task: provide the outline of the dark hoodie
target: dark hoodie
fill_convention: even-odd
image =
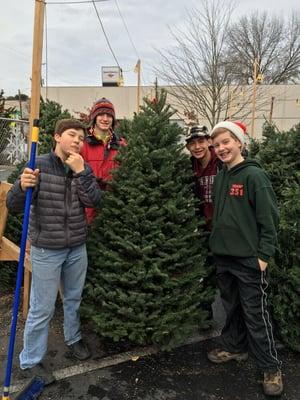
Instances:
[[[206,225],[208,229],[211,229],[211,224],[213,215],[212,192],[214,181],[216,175],[223,166],[221,161],[218,159],[212,146],[210,146],[209,150],[211,154],[211,157],[209,162],[205,168],[202,167],[201,162],[194,157],[191,157],[191,160],[195,178],[195,195],[200,199],[200,203],[199,207],[200,215],[205,217]]]
[[[266,262],[274,255],[276,240],[276,230],[278,222],[278,212],[275,195],[270,181],[263,169],[256,161],[248,159],[229,169],[225,167],[215,178],[213,193],[214,211],[212,232],[210,238],[210,246],[213,253],[217,255],[227,255],[239,257],[257,257]]]

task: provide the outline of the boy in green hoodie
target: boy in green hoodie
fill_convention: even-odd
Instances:
[[[267,267],[269,258],[274,255],[276,240],[276,229],[278,222],[278,212],[275,195],[267,175],[257,162],[249,159],[245,160],[241,154],[243,149],[246,127],[239,121],[224,121],[217,124],[211,132],[211,136],[217,157],[224,163],[224,167],[215,179],[213,191],[214,212],[210,240],[210,244],[217,266],[217,280],[226,314],[226,322],[221,335],[221,348],[215,349],[208,353],[209,360],[215,363],[222,363],[232,360],[241,361],[247,359],[249,347],[260,369],[264,374],[263,389],[265,394],[273,396],[280,395],[283,390],[282,375],[273,336],[272,327],[267,309]]]

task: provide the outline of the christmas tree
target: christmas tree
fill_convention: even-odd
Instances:
[[[173,113],[166,104],[166,93],[162,92],[152,101],[145,99],[145,106],[139,114],[134,117],[127,134],[128,145],[122,149],[119,156],[120,166],[115,172],[110,191],[104,195],[100,212],[92,227],[88,244],[89,268],[83,306],[84,314],[93,321],[95,331],[104,337],[111,338],[116,341],[127,341],[140,344],[158,344],[169,347],[185,338],[196,328],[207,327],[208,312],[198,306],[202,303],[210,304],[214,297],[214,288],[210,285],[208,277],[210,269],[205,263],[207,252],[201,226],[195,216],[195,202],[192,191],[192,174],[190,162],[180,143],[180,138],[183,132],[179,125],[170,122],[170,118]]]
[[[272,125],[266,125],[264,131],[265,140],[261,143],[257,157],[262,165],[269,174],[278,202],[280,213],[280,220],[278,232],[278,245],[274,260],[270,265],[270,297],[272,312],[279,335],[285,344],[295,350],[300,351],[300,298],[299,294],[300,282],[300,224],[299,220],[300,202],[300,123],[287,132],[280,132]]]

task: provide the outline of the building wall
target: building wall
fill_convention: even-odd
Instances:
[[[76,116],[76,112],[83,112],[88,113],[89,109],[96,100],[102,97],[108,98],[115,106],[117,117],[119,119],[128,118],[130,119],[137,110],[137,87],[133,86],[125,86],[121,87],[52,87],[42,88],[42,95],[45,99],[47,91],[47,99],[56,101]],[[255,113],[254,136],[260,139],[263,123],[270,118],[271,100],[274,96],[273,107],[272,120],[280,130],[287,130],[296,124],[300,122],[300,85],[275,85],[271,86],[265,85],[259,85],[257,92],[257,105],[262,97],[264,97],[264,104]],[[141,98],[146,97],[153,98],[155,92],[153,87],[147,86],[141,87]],[[250,134],[251,128],[251,119],[252,103],[250,98],[248,106],[249,115],[244,120]],[[183,111],[178,108],[179,112],[172,117],[178,121],[182,120]],[[233,112],[235,107],[235,102],[240,101],[237,99],[233,99],[232,104]],[[206,125],[207,121],[198,121]],[[233,117],[239,119],[239,114]]]

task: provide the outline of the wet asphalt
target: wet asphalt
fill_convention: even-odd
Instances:
[[[216,345],[215,339],[180,347],[169,352],[163,352],[117,365],[67,379],[56,383],[46,388],[44,392],[40,397],[41,400],[75,399],[82,400],[86,399],[93,400],[211,400],[262,400],[268,398],[262,393],[261,384],[261,375],[257,370],[252,359],[242,363],[231,362],[221,365],[214,365],[207,360],[206,353]],[[279,352],[283,362],[285,390],[280,399],[287,400],[300,400],[300,355],[284,349]]]

